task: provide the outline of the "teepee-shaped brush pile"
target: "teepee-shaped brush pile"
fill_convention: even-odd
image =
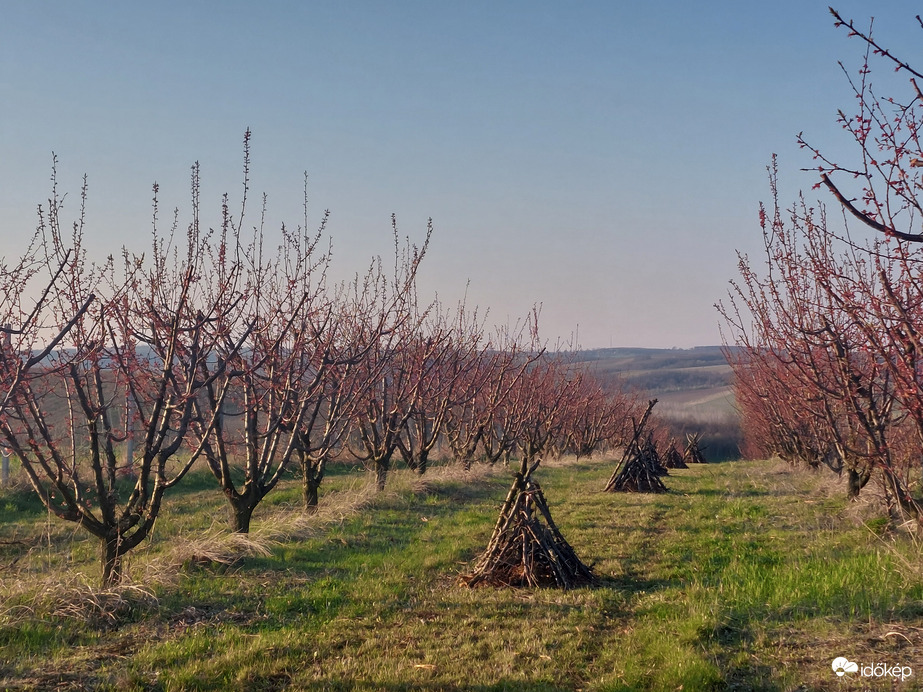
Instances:
[[[669,475],[668,469],[664,463],[662,458],[657,449],[653,433],[650,433],[646,442],[641,446],[640,453],[645,464],[655,473],[659,476]]]
[[[700,433],[687,435],[687,444],[683,456],[684,460],[687,464],[692,463],[707,463],[704,453],[705,448],[700,443]]]
[[[684,460],[683,455],[677,448],[675,438],[671,438],[670,445],[663,457],[663,463],[666,468],[671,469],[684,469],[689,467]]]
[[[650,400],[648,407],[639,424],[634,425],[634,434],[622,457],[604,489],[605,491],[657,493],[668,492],[660,478],[661,470],[665,471],[651,439],[642,445],[640,441],[644,426],[657,400]]]
[[[469,586],[483,585],[525,587],[554,587],[566,589],[595,584],[597,580],[590,567],[581,561],[555,525],[540,487],[535,481],[517,474],[516,480],[511,488],[488,546],[472,572],[462,577],[462,581]]]

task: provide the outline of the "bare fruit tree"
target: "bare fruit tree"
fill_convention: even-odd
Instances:
[[[430,222],[424,243],[418,247],[407,239],[401,245],[394,216],[392,218],[395,250],[393,275],[388,279],[385,305],[387,326],[372,342],[358,365],[357,374],[366,385],[363,389],[363,396],[355,408],[346,440],[346,446],[353,457],[362,461],[374,472],[378,491],[384,490],[394,454],[398,452],[401,438],[426,386],[428,373],[436,367],[440,352],[446,348],[449,334],[437,333],[422,338],[421,327],[434,304],[421,308],[418,302],[416,280],[419,266],[428,248],[433,226]]]
[[[248,131],[244,145],[244,193],[238,217],[231,215],[227,195],[222,204],[222,221],[218,233],[206,250],[210,265],[209,303],[219,306],[203,326],[214,340],[214,357],[198,363],[198,378],[205,383],[194,400],[195,415],[190,433],[229,504],[231,528],[237,533],[248,533],[255,508],[277,486],[301,446],[303,425],[324,382],[329,364],[329,341],[336,311],[328,296],[326,281],[329,254],[321,251],[328,216],[325,212],[317,231],[309,231],[306,189],[304,220],[295,230],[281,227],[279,245],[273,248],[263,223],[266,215],[265,195],[260,220],[250,231],[245,230],[250,163]]]
[[[202,277],[200,261],[203,244],[196,211],[185,233],[186,244],[171,247],[177,224],[165,239],[157,232],[156,185],[154,246],[146,256],[125,253],[124,272],[117,272],[112,260],[97,266],[88,261],[83,244],[83,204],[65,250],[65,235],[61,220],[62,198],[55,192],[40,220],[40,232],[48,252],[44,261],[56,278],[41,316],[32,325],[49,324],[61,336],[40,364],[41,370],[15,388],[0,424],[3,437],[19,457],[33,487],[51,514],[76,523],[100,540],[103,586],[117,584],[122,576],[122,557],[148,537],[160,512],[164,493],[187,472],[196,454],[178,460],[192,416],[196,391],[203,383],[195,376],[199,362],[212,356],[205,327],[212,309],[199,300]],[[142,427],[139,459],[130,475],[116,448],[125,439],[124,404],[126,396],[132,400]],[[193,208],[197,209],[198,169],[193,168]],[[88,304],[87,295],[96,295],[96,300]]]
[[[373,262],[366,274],[338,287],[333,298],[333,307],[321,347],[324,365],[319,384],[306,396],[308,407],[298,429],[297,456],[301,473],[304,510],[311,512],[317,511],[320,487],[326,473],[328,462],[342,453],[352,420],[379,375],[369,377],[370,371],[365,366],[370,353],[392,326],[388,298],[387,283],[378,262]]]
[[[447,433],[447,422],[453,407],[463,407],[478,393],[471,387],[472,377],[478,372],[477,361],[483,347],[483,329],[477,321],[477,313],[469,314],[461,304],[453,321],[435,304],[428,320],[424,321],[420,335],[412,340],[409,346],[414,369],[422,379],[416,403],[404,426],[404,433],[398,440],[398,447],[406,464],[422,475],[427,471],[430,452]]]
[[[456,397],[445,413],[444,435],[456,461],[468,471],[479,453],[490,463],[496,463],[504,454],[512,451],[516,441],[503,424],[506,402],[516,384],[534,360],[540,356],[541,349],[535,349],[535,320],[531,319],[513,328],[500,328],[475,351],[467,353],[461,364]]]
[[[772,211],[762,213],[767,272],[757,273],[748,259],[740,258],[741,281],[735,285],[729,308],[722,309],[739,348],[731,362],[737,375],[738,390],[746,415],[755,415],[755,425],[746,424],[748,432],[769,437],[761,444],[816,466],[822,462],[848,474],[848,494],[854,498],[876,473],[894,511],[920,518],[920,510],[908,491],[912,467],[919,467],[919,454],[894,443],[905,438],[909,414],[918,406],[920,387],[906,367],[916,363],[904,330],[913,327],[914,320],[905,319],[918,306],[921,294],[890,250],[896,243],[899,254],[910,251],[906,241],[896,239],[863,247],[841,243],[829,232],[824,210],[816,211],[801,202],[784,214],[776,201],[774,169],[771,178],[774,202]]]

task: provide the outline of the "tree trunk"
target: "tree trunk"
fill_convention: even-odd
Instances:
[[[229,499],[231,507],[231,525],[233,532],[245,534],[249,533],[251,519],[253,511],[257,503],[252,501],[248,494]]]
[[[857,499],[861,490],[867,483],[871,475],[870,470],[858,471],[854,469],[848,469],[847,474],[847,495],[850,500]]]
[[[903,484],[894,472],[889,466],[882,470],[896,502],[901,514],[901,519],[911,518],[919,523],[922,519],[920,507],[905,488]]]
[[[384,491],[388,473],[390,466],[390,455],[387,456],[375,462],[376,478],[376,484],[378,492]]]
[[[8,488],[10,485],[10,452],[5,446],[0,449],[0,456],[2,456],[2,461],[0,461],[0,488]]]
[[[418,457],[416,470],[418,474],[422,476],[426,473],[428,465],[428,452],[421,451]]]
[[[105,589],[118,585],[121,581],[122,575],[122,556],[119,551],[120,537],[117,535],[107,537],[102,540],[102,587]]]
[[[306,473],[303,479],[303,494],[304,508],[305,512],[312,514],[316,513],[318,508],[319,488],[320,482],[314,478],[314,476]]]
[[[325,474],[326,461],[324,458],[316,459],[312,459],[303,451],[299,451],[302,476],[302,484],[303,508],[306,513],[313,514],[317,511],[319,495],[319,488]]]

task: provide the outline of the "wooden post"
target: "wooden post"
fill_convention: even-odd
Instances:
[[[9,487],[10,481],[10,465],[9,461],[10,457],[10,450],[5,446],[0,448],[0,487],[5,488]]]
[[[5,488],[9,486],[10,480],[10,462],[9,464],[10,450],[4,446],[0,448],[0,487]],[[4,324],[3,346],[5,350],[11,349],[11,324]]]

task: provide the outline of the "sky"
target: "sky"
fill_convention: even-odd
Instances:
[[[151,234],[151,184],[159,183],[161,209],[189,210],[189,170],[196,160],[201,166],[203,219],[217,226],[222,192],[238,200],[242,184],[242,137],[251,128],[251,195],[268,194],[268,229],[301,222],[305,171],[312,225],[329,209],[335,274],[345,278],[391,250],[391,215],[395,213],[401,234],[421,243],[430,217],[435,231],[420,276],[420,294],[489,310],[489,323],[512,323],[540,304],[542,336],[551,342],[574,337],[582,348],[630,346],[687,348],[721,343],[715,302],[725,297],[741,252],[759,251],[758,204],[769,199],[766,167],[777,153],[784,201],[816,183],[809,154],[796,146],[798,132],[831,152],[853,153],[836,122],[837,108],[850,109],[855,101],[838,61],[853,69],[862,63],[863,45],[834,26],[824,1],[675,0],[497,1],[219,1],[135,3],[48,0],[0,3],[0,256],[16,257],[36,225],[36,207],[49,197],[52,153],[57,156],[58,188],[69,193],[64,214],[74,214],[83,174],[88,178],[86,245],[100,257],[127,248],[142,252]],[[916,23],[917,2],[848,0],[833,6],[865,27],[874,12],[876,37],[911,59],[918,55],[923,32]]]

